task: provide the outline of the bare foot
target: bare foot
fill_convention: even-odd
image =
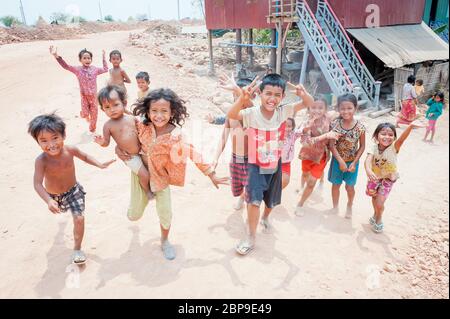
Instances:
[[[234,210],[241,210],[244,206],[244,198],[240,197],[239,197],[237,201],[233,206]]]
[[[345,216],[346,219],[351,219],[353,214],[352,206],[347,206],[347,208]]]
[[[300,206],[297,206],[296,210],[295,211],[295,215],[299,217],[303,217],[305,214],[304,208]]]

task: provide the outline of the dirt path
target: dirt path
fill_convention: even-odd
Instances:
[[[440,122],[437,143],[433,146],[421,142],[423,131],[414,131],[399,157],[401,177],[387,203],[386,232],[377,236],[369,230],[367,220],[371,213],[370,200],[363,194],[366,178],[361,167],[353,221],[346,220],[340,215],[327,214],[331,204],[330,188],[328,184],[315,192],[310,203],[311,211],[303,218],[294,217],[293,212],[298,196],[295,191],[299,182],[299,174],[294,174],[292,183],[284,193],[283,202],[273,213],[274,235],[258,234],[257,250],[244,259],[235,255],[233,248],[236,242],[244,233],[245,212],[233,212],[230,191],[227,187],[217,190],[189,163],[186,188],[173,188],[173,204],[174,216],[171,240],[177,248],[177,259],[171,263],[163,259],[159,246],[159,227],[153,203],[149,206],[143,219],[136,223],[129,222],[125,216],[129,195],[129,170],[119,161],[105,172],[77,162],[77,177],[87,190],[87,225],[84,247],[90,260],[80,272],[69,264],[72,242],[70,215],[53,216],[33,190],[32,179],[34,160],[41,150],[26,132],[26,125],[35,115],[56,110],[67,122],[67,143],[78,143],[81,148],[103,160],[113,157],[113,147],[104,150],[84,138],[86,124],[75,116],[79,111],[78,85],[74,76],[61,69],[47,51],[51,42],[35,42],[2,46],[0,50],[0,91],[3,112],[0,122],[2,128],[0,158],[3,164],[0,175],[2,209],[0,213],[0,298],[120,298],[381,298],[448,297],[448,167],[449,159],[448,136],[448,112]],[[220,127],[206,126],[203,133],[197,129],[204,114],[214,107],[209,101],[216,90],[214,79],[199,77],[172,61],[146,53],[142,49],[128,45],[128,31],[89,35],[85,39],[52,42],[67,61],[73,64],[77,63],[76,52],[86,47],[94,52],[94,64],[100,65],[101,50],[120,49],[124,57],[124,67],[131,76],[142,70],[150,72],[153,87],[170,86],[187,100],[192,117],[186,127],[188,134],[208,142],[203,152],[208,153],[214,148],[220,132]],[[226,156],[217,173],[227,176]],[[389,118],[367,121],[370,133],[378,122]],[[137,94],[134,83],[129,89],[130,101]],[[295,159],[292,172],[300,172],[300,163]],[[99,87],[106,83],[105,75],[99,78]],[[106,119],[100,114],[99,128]]]

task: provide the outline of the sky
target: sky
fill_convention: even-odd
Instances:
[[[40,15],[48,21],[53,12],[62,12],[74,15],[79,15],[89,20],[96,20],[100,18],[99,7],[100,2],[103,16],[112,15],[115,20],[120,19],[125,21],[131,16],[135,17],[138,14],[145,14],[148,16],[150,11],[151,19],[161,19],[166,20],[177,19],[177,0],[78,0],[22,0],[27,24],[34,24]],[[20,4],[20,0],[0,0],[0,17],[6,15],[12,15],[18,17],[21,21]],[[182,18],[187,17],[202,17],[201,10],[191,5],[191,0],[180,0],[180,13]]]

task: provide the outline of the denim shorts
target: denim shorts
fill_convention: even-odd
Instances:
[[[249,204],[254,205],[259,207],[263,201],[267,208],[273,208],[281,203],[282,185],[282,177],[281,160],[280,158],[276,171],[266,175],[259,166],[254,164],[248,164],[248,183],[246,187],[246,202]]]

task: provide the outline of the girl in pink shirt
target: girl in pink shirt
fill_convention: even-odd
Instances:
[[[80,66],[71,66],[66,63],[61,56],[58,55],[57,48],[50,46],[50,52],[56,59],[59,64],[65,69],[73,73],[78,79],[80,87],[81,103],[81,109],[80,116],[89,122],[89,132],[96,132],[96,127],[98,112],[97,97],[96,99],[97,89],[97,76],[104,73],[108,72],[108,66],[105,57],[105,51],[103,51],[103,68],[99,68],[91,65],[93,54],[84,48],[79,54],[79,60],[82,65]]]

